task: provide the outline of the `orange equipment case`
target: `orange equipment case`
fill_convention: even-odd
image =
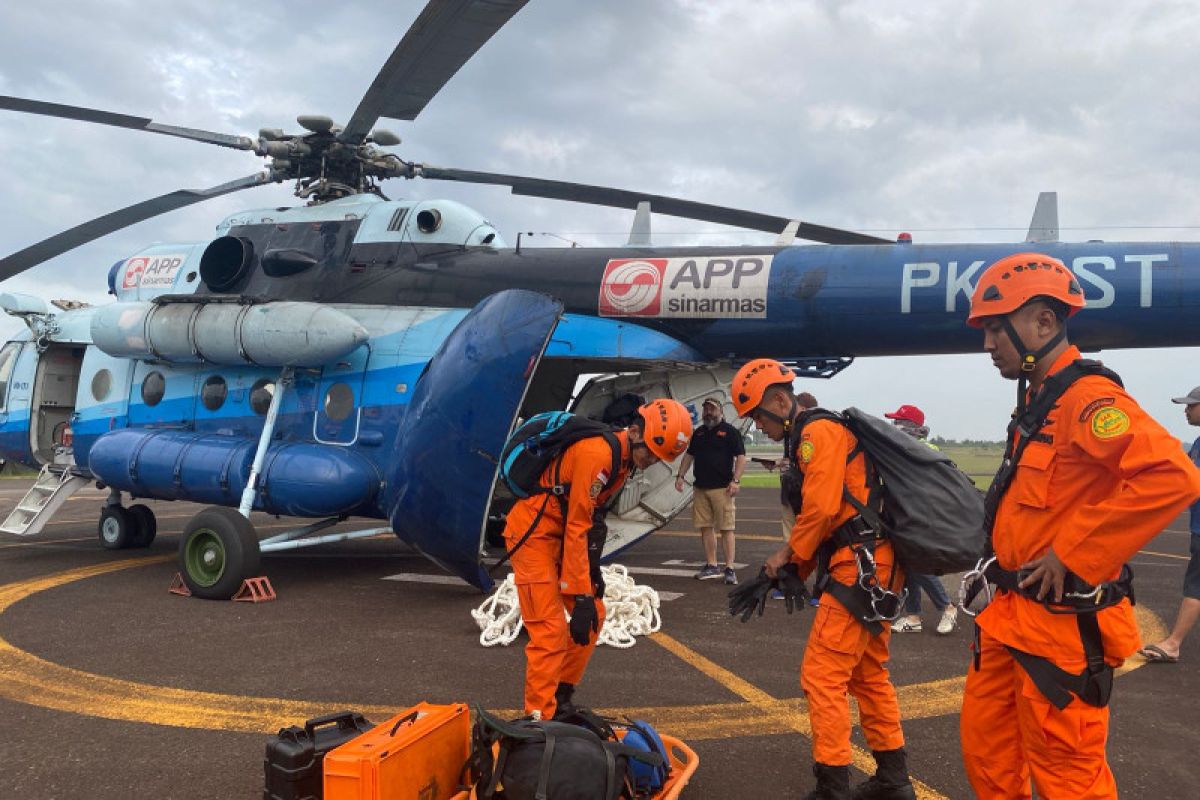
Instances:
[[[469,709],[465,704],[435,705],[422,702],[356,738],[328,752],[323,765],[324,800],[450,800],[461,791],[464,766],[470,754],[471,744]]]

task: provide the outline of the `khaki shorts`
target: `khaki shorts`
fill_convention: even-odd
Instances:
[[[693,524],[697,529],[708,528],[715,528],[722,531],[731,531],[735,529],[735,514],[736,510],[735,499],[730,496],[726,488],[708,489],[693,488]],[[719,520],[719,524],[714,523]]]
[[[785,540],[790,540],[791,534],[794,527],[797,515],[792,510],[791,506],[787,505],[781,505],[781,531]]]

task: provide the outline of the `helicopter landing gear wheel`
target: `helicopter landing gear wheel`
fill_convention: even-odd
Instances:
[[[147,548],[155,540],[157,529],[156,518],[152,510],[144,504],[136,504],[126,509],[134,524],[133,533],[129,546],[136,548]]]
[[[103,548],[110,550],[124,549],[130,546],[134,537],[135,522],[128,510],[118,505],[104,506],[101,513],[98,526],[99,539]]]
[[[251,523],[234,509],[213,506],[199,512],[186,525],[180,544],[178,557],[180,572],[185,583],[194,596],[209,599],[229,600],[236,592],[245,578],[256,576],[259,572],[260,554],[257,536]]]

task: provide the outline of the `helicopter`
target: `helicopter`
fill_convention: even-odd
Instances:
[[[896,240],[774,215],[613,188],[419,163],[388,151],[400,138],[376,125],[381,118],[413,121],[464,64],[527,4],[521,0],[431,0],[397,46],[345,125],[317,114],[297,117],[300,133],[264,128],[253,138],[163,124],[144,117],[2,95],[0,110],[57,117],[251,152],[268,160],[265,170],[206,189],[173,191],[97,218],[0,259],[0,281],[121,228],[201,201],[291,180],[304,206],[240,211],[226,217],[207,241],[152,244],[115,262],[107,273],[111,304],[54,309],[33,295],[0,294],[0,309],[25,322],[26,330],[0,350],[0,452],[43,473],[0,528],[11,535],[34,535],[73,489],[94,481],[111,491],[97,524],[100,543],[110,549],[149,546],[157,526],[142,497],[207,504],[186,526],[178,549],[180,574],[194,596],[225,599],[259,569],[260,553],[376,533],[381,529],[323,535],[319,531],[350,516],[377,519],[437,564],[483,590],[492,586],[484,545],[507,500],[497,481],[497,454],[519,418],[561,407],[599,417],[621,396],[673,397],[696,408],[701,397],[724,394],[736,363],[758,355],[785,359],[804,377],[833,377],[861,356],[970,352],[978,338],[962,322],[975,277],[996,258],[1033,247],[1068,263],[1080,278],[1092,311],[1073,326],[1073,339],[1086,349],[1200,344],[1189,325],[1200,305],[1200,248],[1177,242],[1060,242],[1053,197],[1041,198],[1026,243],[933,245]],[[389,200],[380,187],[387,181],[421,179],[506,186],[519,195],[634,210],[628,244],[621,247],[522,247],[519,236],[511,248],[485,215],[451,200]],[[612,510],[607,558],[670,521],[688,502],[663,464],[632,480]],[[654,247],[649,242],[651,212],[772,233],[776,242],[764,246]],[[315,520],[304,528],[261,541],[247,518],[251,509]],[[606,376],[575,392],[581,376]]]

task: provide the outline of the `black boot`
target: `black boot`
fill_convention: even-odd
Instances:
[[[567,683],[559,683],[555,692],[556,708],[553,719],[558,720],[575,714],[576,708],[572,701],[572,699],[575,689],[575,685]]]
[[[871,751],[877,763],[876,773],[865,782],[856,787],[851,796],[852,800],[915,800],[915,792],[907,771],[905,750],[900,748],[895,750],[885,751]]]
[[[847,800],[851,797],[849,786],[849,766],[832,766],[815,762],[813,770],[817,780],[817,786],[813,791],[804,796],[803,800]]]

